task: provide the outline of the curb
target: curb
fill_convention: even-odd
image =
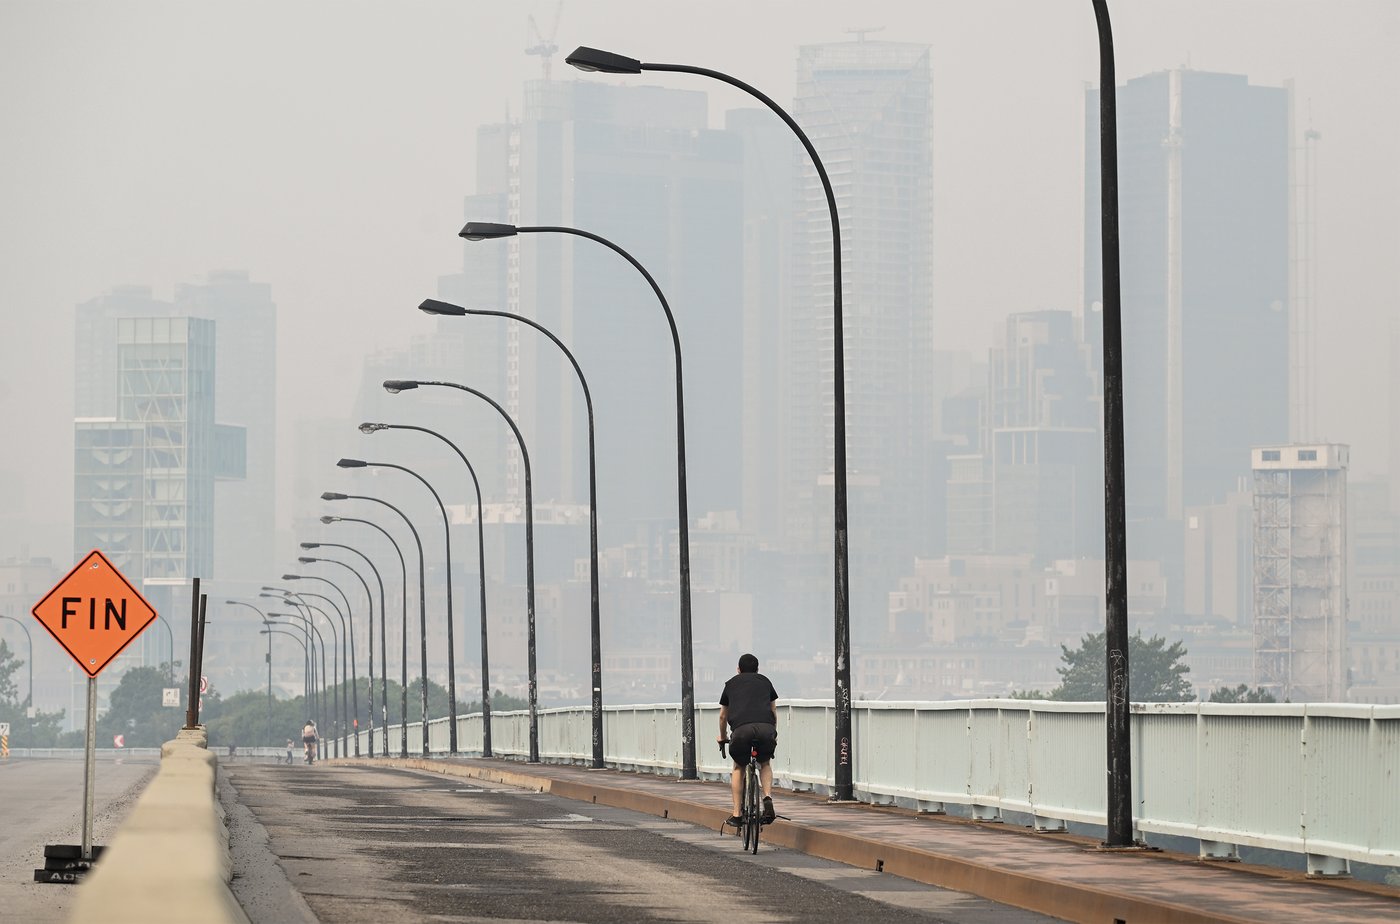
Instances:
[[[982,864],[951,855],[876,841],[857,835],[786,821],[769,826],[764,833],[764,841],[851,866],[884,872],[929,885],[972,894],[996,902],[1068,920],[1082,922],[1151,921],[1155,924],[1258,924],[1259,919],[1208,913],[1166,901],[1134,896]],[[326,761],[327,765],[410,769],[507,785],[586,803],[599,804],[718,829],[726,819],[728,811],[674,797],[661,796],[617,786],[557,779],[500,768],[453,764],[418,758],[343,758]]]

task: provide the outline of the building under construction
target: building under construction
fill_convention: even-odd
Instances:
[[[1254,683],[1273,694],[1281,702],[1341,702],[1347,698],[1346,616],[1346,495],[1349,446],[1334,444],[1295,444],[1252,449],[1254,492]]]

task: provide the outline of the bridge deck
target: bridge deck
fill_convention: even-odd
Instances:
[[[1104,851],[1088,838],[1064,834],[1039,834],[1017,826],[982,823],[861,804],[832,805],[816,795],[775,791],[777,812],[791,818],[768,827],[764,839],[815,855],[963,891],[1046,914],[1079,921],[1228,922],[1392,922],[1400,919],[1400,890],[1354,881],[1318,881],[1299,874],[1236,863],[1221,864],[1169,852]],[[453,759],[375,761],[377,765],[397,764],[512,785],[529,786],[568,798],[631,809],[718,828],[729,813],[728,786],[712,782],[686,782],[650,775],[556,765],[459,758]]]

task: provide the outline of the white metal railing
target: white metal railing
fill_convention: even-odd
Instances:
[[[1400,867],[1400,707],[1338,704],[1237,705],[1186,703],[1132,705],[1132,795],[1137,831],[1199,839],[1203,856],[1229,856],[1238,845],[1307,853],[1311,870],[1336,873],[1350,860]],[[935,812],[950,804],[969,806],[975,817],[996,818],[1003,810],[1031,815],[1038,828],[1054,830],[1068,821],[1105,825],[1104,704],[1008,700],[976,700],[956,702],[861,702],[853,705],[853,768],[857,798],[874,802],[902,801]],[[613,768],[677,774],[681,766],[680,707],[676,704],[606,706],[604,713],[605,761]],[[797,789],[830,789],[835,759],[834,712],[830,702],[797,699],[779,704],[779,745],[773,769],[779,783]],[[539,710],[540,759],[548,762],[585,763],[592,759],[590,709],[584,706]],[[528,713],[518,711],[492,714],[493,755],[520,758],[528,755]],[[729,767],[709,741],[718,724],[717,706],[696,708],[698,772],[707,777],[723,776]],[[481,753],[481,715],[458,718],[459,751]],[[447,753],[447,719],[429,722],[431,754]],[[409,725],[408,753],[421,755],[421,725]],[[392,725],[387,734],[391,754],[399,754],[399,728]],[[375,733],[378,754],[387,735],[381,728]]]

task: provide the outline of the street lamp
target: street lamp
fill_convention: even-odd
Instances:
[[[796,134],[812,161],[825,193],[832,229],[833,274],[834,504],[835,599],[834,614],[835,653],[834,660],[835,756],[833,800],[850,801],[854,796],[851,756],[852,746],[850,655],[847,493],[842,258],[839,218],[835,195],[825,167],[809,138],[785,110],[758,89],[725,73],[695,66],[644,62],[611,52],[581,46],[565,58],[567,63],[582,71],[615,74],[638,74],[645,70],[696,74],[721,81],[752,95],[776,114]]]
[[[334,581],[314,575],[303,575],[304,579],[322,581],[336,590],[346,605],[345,615],[341,617],[343,633],[349,636],[349,661],[351,685],[351,696],[353,704],[353,725],[352,729],[355,746],[355,756],[360,757],[358,733],[359,726],[358,697],[358,680],[356,660],[353,609],[344,591]],[[300,556],[297,561],[302,564],[325,563],[336,564],[348,570],[362,583],[371,612],[370,620],[372,634],[372,600],[367,583],[359,573],[349,565],[334,559],[319,558],[312,556]],[[333,602],[328,600],[340,616],[339,608]],[[345,674],[344,664],[342,664],[342,681]],[[342,657],[346,654],[342,645]]]
[[[628,262],[644,277],[659,301],[669,326],[674,351],[676,405],[680,623],[682,758],[681,779],[697,779],[694,720],[695,706],[694,698],[689,544],[682,358],[679,334],[670,306],[656,280],[637,259],[617,244],[597,234],[566,226],[517,226],[498,223],[468,222],[458,235],[472,241],[510,237],[520,233],[548,232],[569,234],[592,240],[612,250]]]
[[[478,538],[480,599],[479,603],[481,660],[483,757],[492,757],[491,736],[491,719],[485,565],[484,558],[484,507],[478,478],[470,461],[455,443],[439,432],[420,426],[365,422],[359,425],[360,432],[368,434],[387,429],[411,430],[430,434],[445,443],[456,453],[466,466],[473,483],[478,509]],[[451,747],[452,754],[457,754],[455,690],[451,694],[453,701]],[[455,676],[455,672],[449,659],[449,674]]]
[[[276,745],[272,734],[273,697],[272,690],[272,656],[271,637],[268,641],[267,664],[267,711],[268,715],[267,738],[269,746]],[[267,621],[266,615],[254,605],[236,600],[230,599],[225,601],[226,605],[243,606],[253,610],[263,622]]]
[[[304,683],[303,698],[309,710],[324,718],[323,709],[319,703],[315,681],[316,673],[316,666],[310,650],[307,651],[307,662],[304,666]],[[263,598],[268,598],[283,602],[290,602],[285,595],[285,590],[281,593],[268,592],[276,589],[265,587],[258,597]]]
[[[304,617],[310,625],[315,626],[311,611],[318,613],[325,619],[332,635],[331,660],[331,680],[330,695],[335,734],[332,738],[331,745],[335,757],[341,756],[341,736],[346,725],[345,691],[343,667],[344,653],[343,633],[337,634],[334,621],[323,608],[307,601],[305,597],[315,597],[333,603],[329,598],[310,593],[298,593],[294,595],[289,592],[285,598],[286,602],[307,611]],[[336,662],[337,652],[341,655],[342,665],[338,666]],[[297,576],[283,575],[284,580]]]
[[[357,523],[371,527],[381,533],[393,546],[401,565],[401,606],[404,646],[403,668],[406,679],[406,643],[408,622],[407,613],[407,569],[401,550],[395,539],[382,527],[370,520],[325,515],[319,518],[322,524],[329,525],[338,522]],[[383,604],[383,585],[381,580],[380,654],[381,658],[381,694],[380,699],[383,734],[383,755],[389,757],[388,744],[389,717],[387,710],[387,650],[386,629],[387,613]],[[326,492],[321,499],[345,498],[347,495],[336,495],[332,492]],[[371,688],[371,712],[373,707]],[[406,748],[406,733],[403,741]]]
[[[307,668],[310,658],[302,638],[292,632],[279,628],[275,632],[290,638],[299,644],[303,650],[304,660],[303,664],[304,672],[304,691],[309,683],[309,672]],[[274,628],[283,625],[265,618],[263,622],[265,627],[260,633],[268,635],[269,653],[271,650],[271,638]],[[303,699],[305,703],[307,699],[304,693]]]
[[[604,767],[600,624],[599,565],[597,529],[595,431],[593,408],[590,391],[582,371],[573,354],[557,336],[534,320],[510,312],[482,309],[470,309],[428,298],[419,305],[419,309],[431,315],[501,317],[525,324],[544,334],[562,351],[573,367],[581,385],[587,410],[588,438],[590,529],[590,575],[591,597],[590,622],[592,678],[592,726],[593,768]]]
[[[346,681],[347,620],[336,601],[326,595],[302,591],[296,594],[299,601],[306,607],[315,609],[330,623],[333,636],[333,646],[338,646],[340,658],[339,671],[339,680],[332,693],[333,702],[338,704],[340,710],[342,731],[349,726],[350,713],[346,703],[349,698]],[[340,634],[336,635],[334,623],[325,609],[307,602],[306,598],[318,599],[328,604],[340,622],[341,627]],[[283,575],[283,579],[316,579],[309,575]],[[338,757],[342,748],[341,739],[337,738],[334,743]],[[336,648],[332,649],[333,669]],[[348,743],[343,746],[348,757]]]
[[[421,661],[422,752],[425,758],[429,756],[428,739],[428,709],[425,580],[424,555],[420,537],[410,518],[399,508],[379,498],[335,492],[324,492],[320,498],[327,501],[350,500],[366,500],[381,504],[399,514],[409,528],[419,552],[419,583]],[[407,758],[407,692],[408,688],[407,669],[407,645],[408,627],[405,607],[401,661],[402,669],[401,692],[401,758]]]
[[[346,563],[331,559],[314,559],[310,561],[323,561],[342,565],[350,570],[361,582],[364,587],[369,605],[368,644],[368,711],[369,715],[368,756],[373,757],[373,742],[375,721],[373,704],[374,654],[374,612],[369,588],[359,571]],[[364,560],[376,577],[381,602],[380,615],[381,627],[386,616],[384,608],[384,586],[380,575],[372,560],[357,549],[347,545],[332,543],[301,542],[300,547],[305,550],[314,550],[322,548],[338,548],[351,552]],[[356,753],[358,757],[358,736]],[[358,709],[356,715],[358,722]]]
[[[1107,847],[1132,848],[1131,738],[1129,696],[1129,641],[1127,619],[1127,572],[1122,343],[1119,244],[1116,105],[1116,82],[1111,26],[1106,0],[1093,0],[1100,49],[1100,163],[1101,183],[1102,325],[1104,380],[1104,451],[1106,563],[1106,679]]]
[[[473,394],[489,403],[504,419],[514,434],[521,452],[525,478],[525,502],[527,559],[526,566],[527,588],[527,652],[529,732],[529,762],[539,762],[536,653],[535,599],[532,478],[528,451],[522,435],[516,423],[499,403],[484,393],[468,386],[454,383],[410,380],[387,380],[382,385],[389,394],[415,389],[422,385],[432,385],[456,388]]]
[[[297,613],[268,612],[269,618],[279,617],[297,619],[301,623],[309,648],[314,672],[316,660],[316,650],[319,649],[320,664],[318,697],[320,705],[318,710],[324,723],[326,720],[327,679],[326,672],[324,639],[310,617]],[[325,748],[323,736],[318,735],[318,747],[321,752],[321,757],[325,757]],[[313,688],[316,684],[315,674],[313,672]],[[332,710],[332,720],[334,715]]]
[[[452,569],[450,527],[450,520],[440,495],[426,479],[415,471],[404,466],[386,462],[370,462],[362,460],[341,458],[336,464],[342,468],[354,468],[377,467],[399,470],[414,477],[428,489],[439,506],[444,526],[447,618],[446,622],[448,674],[447,690],[449,703],[449,753],[454,757],[457,753],[457,713],[455,689],[455,648],[453,624],[454,618],[452,595]],[[428,718],[425,705],[424,724],[425,746],[424,757],[428,756],[426,741]],[[426,670],[425,666],[424,688],[426,692]],[[426,637],[423,643],[426,649]]]

